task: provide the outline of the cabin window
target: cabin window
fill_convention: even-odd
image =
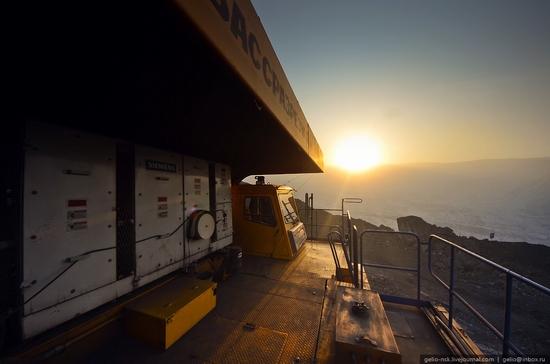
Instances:
[[[253,196],[255,197],[246,197],[244,201],[244,219],[250,221],[251,221],[270,226],[275,226],[277,225],[272,202],[269,197],[257,196],[259,197]]]
[[[281,209],[285,224],[296,224],[299,220],[295,207],[295,203],[293,195],[290,193],[286,194],[280,194],[279,199],[281,203]]]

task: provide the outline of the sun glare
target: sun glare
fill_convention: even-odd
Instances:
[[[373,140],[365,136],[352,136],[343,140],[336,148],[333,158],[335,164],[340,167],[353,172],[359,172],[370,168],[380,163],[382,159],[380,148]]]

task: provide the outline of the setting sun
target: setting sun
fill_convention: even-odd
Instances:
[[[380,148],[373,140],[365,136],[352,136],[345,139],[337,146],[333,156],[334,165],[335,164],[340,167],[353,172],[359,172],[372,167],[380,163],[382,159]]]

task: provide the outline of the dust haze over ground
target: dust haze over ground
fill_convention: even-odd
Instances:
[[[398,230],[415,232],[423,242],[427,242],[432,233],[467,249],[544,286],[550,287],[550,247],[542,245],[522,242],[502,242],[457,235],[451,228],[437,226],[415,216],[405,216],[397,219]],[[498,330],[503,332],[504,316],[506,274],[460,252],[456,252],[455,257],[456,276],[455,281],[456,290]],[[524,354],[550,354],[550,297],[518,281],[514,281],[513,290],[512,342],[521,349]],[[365,237],[364,250],[364,260],[368,263],[415,268],[417,263],[417,245],[415,239],[387,234],[370,234]],[[368,279],[372,289],[382,294],[404,297],[416,298],[417,277],[415,273],[368,267],[367,271]],[[486,354],[502,354],[502,344],[489,330],[460,303],[455,300],[455,317],[460,324]],[[448,308],[449,294],[428,272],[428,245],[421,245],[421,299],[434,302]],[[450,248],[437,240],[433,242],[433,271],[445,282],[449,284]],[[313,220],[316,224],[328,226],[341,224],[341,217],[321,210],[313,214],[312,219],[302,213],[303,221],[307,224]],[[351,220],[360,233],[368,229],[385,230],[389,231],[394,229],[383,225],[375,225],[360,219]],[[308,236],[313,237],[326,238],[328,229],[313,230],[308,226]],[[299,206],[304,207],[303,203],[299,200]]]
[[[359,204],[345,204],[344,208],[354,216],[378,225],[382,224],[397,230],[397,218],[410,215],[420,216],[431,223],[452,228],[457,235],[486,239],[494,232],[495,240],[511,242],[525,242],[550,246],[550,158],[530,158],[526,159],[508,159],[484,160],[454,163],[438,163],[383,165],[361,174],[348,174],[333,167],[327,167],[324,174],[309,175],[307,181],[303,178],[297,178],[290,183],[298,189],[297,196],[303,200],[305,193],[314,193],[314,203],[317,208],[341,208],[341,199],[345,197],[360,197],[363,202]],[[279,181],[270,176],[265,180],[275,183],[283,183],[290,179],[286,176],[287,180]]]

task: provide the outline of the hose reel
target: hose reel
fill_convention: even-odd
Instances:
[[[188,233],[188,237],[191,239],[210,239],[214,232],[216,227],[215,220],[213,216],[209,211],[205,210],[196,210],[191,214],[190,219]]]

